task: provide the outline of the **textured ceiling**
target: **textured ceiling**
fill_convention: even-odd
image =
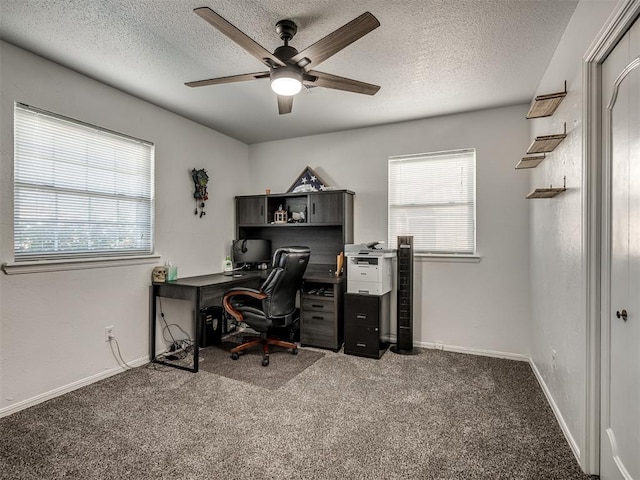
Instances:
[[[578,0],[353,0],[269,0],[0,0],[0,38],[249,144],[506,105],[529,102],[576,5]],[[305,89],[295,99],[292,114],[278,115],[275,95],[271,92],[268,79],[196,88],[185,87],[183,82],[266,70],[260,62],[192,12],[194,7],[208,6],[271,52],[282,44],[273,25],[286,17],[298,23],[298,33],[289,44],[301,50],[368,10],[379,19],[381,26],[319,65],[317,70],[379,85],[381,89],[374,97],[321,88]]]

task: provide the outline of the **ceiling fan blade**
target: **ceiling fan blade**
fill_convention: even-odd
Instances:
[[[215,78],[189,82],[185,83],[186,86],[193,87],[198,87],[212,85],[241,82],[265,78],[270,78],[270,72],[261,72],[246,74],[222,77]]]
[[[376,17],[369,12],[365,13],[331,33],[291,58],[290,63],[294,63],[308,71],[357,40],[381,25]]]
[[[281,115],[290,113],[292,110],[294,96],[286,96],[278,95],[277,98],[279,114]]]
[[[313,86],[322,87],[369,95],[374,95],[379,91],[380,86],[375,85],[339,76],[316,71],[311,71],[304,75],[303,84]]]
[[[264,64],[270,67],[275,65],[284,66],[284,63],[267,50],[222,17],[206,6],[194,9],[194,12],[232,40]]]

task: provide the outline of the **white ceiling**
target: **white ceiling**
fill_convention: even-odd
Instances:
[[[529,102],[578,2],[574,0],[316,0],[0,0],[0,38],[249,144],[506,105]],[[196,88],[185,87],[183,82],[266,70],[263,64],[191,11],[196,7],[208,6],[271,52],[282,44],[273,25],[286,17],[298,23],[298,33],[290,43],[300,51],[364,12],[371,11],[382,25],[318,66],[318,70],[382,86],[375,97],[315,87],[296,96],[292,114],[278,115],[275,95],[271,92],[268,79]]]

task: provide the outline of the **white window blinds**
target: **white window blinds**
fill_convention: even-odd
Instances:
[[[14,253],[16,261],[149,254],[153,252],[154,160],[153,144],[17,103],[14,112]]]
[[[388,245],[392,248],[397,248],[397,235],[414,235],[414,252],[432,254],[475,254],[475,149],[460,150],[393,157],[389,157],[388,186]]]

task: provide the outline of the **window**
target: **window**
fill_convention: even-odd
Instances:
[[[397,248],[397,235],[414,235],[414,253],[433,254],[475,254],[475,149],[462,150],[389,157],[388,198],[388,245],[392,248]]]
[[[153,144],[21,104],[15,104],[14,115],[14,252],[16,262],[151,254],[153,250],[154,162],[154,148]]]

